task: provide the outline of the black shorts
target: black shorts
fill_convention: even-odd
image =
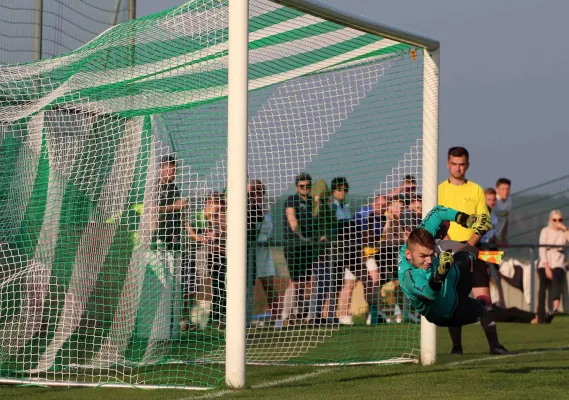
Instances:
[[[489,265],[485,262],[477,258],[476,257],[473,273],[473,282],[472,286],[476,288],[479,287],[489,287],[489,273],[488,269]],[[466,247],[472,247],[466,242],[456,242],[448,240],[445,240],[438,242],[437,247],[438,245],[439,250],[450,250],[454,252],[463,245],[469,245]],[[455,253],[457,254],[461,253],[460,251]]]
[[[284,248],[284,255],[289,272],[291,280],[296,281],[308,279],[311,275],[313,265],[316,260],[317,262],[318,254],[313,245],[307,244],[289,246]]]
[[[474,263],[474,267],[472,275],[472,280],[473,284],[471,285],[475,288],[482,287],[489,287],[489,273],[488,269],[489,265],[485,262],[477,258]]]
[[[459,269],[460,275],[456,288],[457,294],[457,306],[452,316],[449,320],[441,321],[431,321],[440,326],[459,326],[471,324],[480,321],[486,312],[485,306],[479,301],[470,297],[471,292],[473,287],[481,287],[481,281],[485,275],[486,282],[488,281],[488,275],[484,261],[482,264],[476,262],[472,263],[467,260],[468,256],[467,253],[459,252],[455,254],[455,260]]]

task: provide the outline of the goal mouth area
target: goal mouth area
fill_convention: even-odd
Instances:
[[[244,365],[303,365],[326,366],[416,363],[422,355],[423,331],[419,318],[399,289],[397,273],[398,249],[420,218],[422,200],[429,207],[435,197],[432,171],[436,171],[436,96],[431,96],[431,76],[439,77],[428,52],[436,43],[374,23],[312,2],[249,0],[249,39],[241,41],[249,62],[240,96],[229,97],[230,63],[229,0],[194,0],[179,7],[113,27],[79,49],[56,58],[0,68],[0,154],[5,163],[0,171],[0,379],[39,384],[132,387],[215,387],[228,378],[232,355],[245,356]],[[238,108],[232,99],[241,98],[242,146],[231,146],[236,135],[229,118]],[[242,167],[231,164],[238,151]],[[243,179],[230,178],[239,169]],[[236,283],[247,288],[231,291]]]

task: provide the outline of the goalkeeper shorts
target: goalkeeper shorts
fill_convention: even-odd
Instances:
[[[480,321],[485,314],[486,310],[485,306],[479,301],[469,296],[473,288],[476,274],[480,274],[475,262],[474,268],[470,268],[469,263],[458,263],[458,267],[460,272],[460,276],[456,286],[457,296],[457,304],[454,312],[451,318],[446,320],[430,319],[429,320],[439,326],[459,326],[471,324]],[[487,278],[487,272],[484,267],[484,271]]]

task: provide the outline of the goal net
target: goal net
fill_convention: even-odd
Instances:
[[[59,57],[20,65],[0,66],[0,269],[0,382],[20,383],[206,388],[223,382],[226,335],[226,238],[227,136],[228,0],[197,0],[163,12],[115,26],[77,50]],[[420,346],[420,320],[397,288],[398,249],[420,217],[423,186],[424,49],[345,26],[266,0],[251,0],[249,25],[248,216],[247,237],[247,362],[254,364],[322,364],[417,362]]]

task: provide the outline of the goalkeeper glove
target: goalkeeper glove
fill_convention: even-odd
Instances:
[[[487,214],[478,214],[470,215],[460,212],[458,212],[455,221],[465,228],[472,229],[474,233],[482,236],[486,233],[493,228],[490,218]]]
[[[448,251],[439,253],[439,265],[435,273],[434,278],[435,281],[441,283],[443,282],[451,267],[454,261],[452,252]]]
[[[476,217],[476,219],[472,224],[471,228],[475,234],[482,236],[486,234],[487,232],[493,228],[493,224],[492,224],[489,216],[485,214],[480,214],[482,215],[471,216],[472,219],[472,217]]]
[[[494,227],[493,226],[489,221],[485,224],[478,224],[474,225],[472,229],[473,229],[474,233],[480,236],[483,236]]]

